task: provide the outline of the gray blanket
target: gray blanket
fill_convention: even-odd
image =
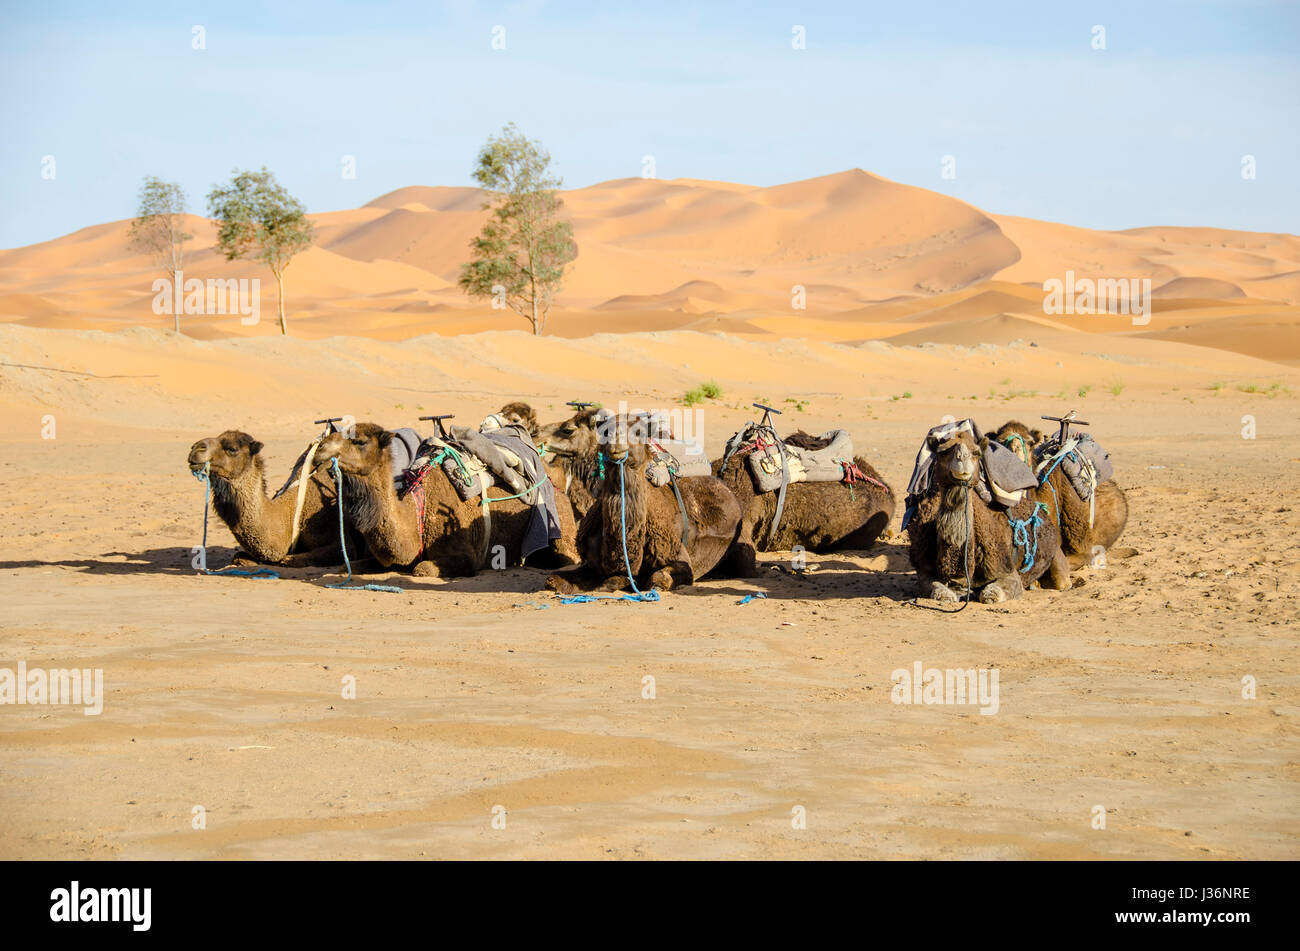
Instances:
[[[526,430],[522,426],[509,425],[479,434],[483,438],[506,448],[519,457],[527,484],[515,491],[525,490],[540,483],[539,487],[523,497],[523,501],[532,504],[532,510],[521,548],[521,558],[527,556],[548,546],[552,541],[561,537],[554,487],[547,476],[544,465]],[[516,481],[519,474],[511,469]]]

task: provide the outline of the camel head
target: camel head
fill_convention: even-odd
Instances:
[[[562,463],[573,462],[594,466],[600,449],[600,439],[597,427],[596,414],[601,411],[597,408],[588,408],[561,422],[549,424],[539,429],[535,438],[536,442],[545,444],[548,455],[554,454]]]
[[[644,416],[620,416],[611,420],[596,430],[603,439],[603,448],[606,455],[612,462],[624,464],[626,468],[633,470],[642,470],[650,459],[650,419]]]
[[[993,434],[993,438],[1015,451],[1028,466],[1032,469],[1034,465],[1033,457],[1036,450],[1044,441],[1044,436],[1042,432],[1031,428],[1016,420],[1012,420],[1005,424]]]
[[[323,439],[317,451],[316,460],[323,460],[326,466],[331,458],[337,459],[341,471],[348,474],[366,477],[376,470],[390,472],[390,461],[388,448],[393,438],[393,433],[374,423],[357,423],[351,435],[341,431],[332,432]]]
[[[193,444],[188,455],[187,464],[192,473],[198,473],[208,466],[209,477],[229,482],[236,481],[253,469],[260,475],[265,464],[259,454],[264,445],[243,431],[228,430],[215,437],[202,439]]]
[[[961,431],[941,441],[932,438],[930,448],[934,455],[933,472],[937,483],[944,488],[971,485],[979,475],[984,440],[977,442],[969,432]]]
[[[497,413],[509,422],[513,422],[523,426],[528,432],[531,438],[536,442],[539,434],[539,427],[536,414],[530,404],[520,401],[505,404]]]

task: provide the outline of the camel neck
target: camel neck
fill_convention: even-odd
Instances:
[[[418,510],[413,497],[398,498],[385,454],[385,462],[364,476],[345,475],[344,485],[345,509],[356,529],[365,537],[370,552],[384,565],[410,565],[418,559],[422,550],[423,525],[417,525]]]
[[[217,477],[212,479],[215,510],[227,525],[238,543],[252,556],[261,561],[278,562],[288,554],[291,528],[284,516],[284,503],[280,500],[272,500],[267,497],[264,473],[260,467],[254,466],[245,471],[237,480],[230,481]],[[291,506],[287,511],[291,517]],[[290,507],[294,500],[289,498]]]

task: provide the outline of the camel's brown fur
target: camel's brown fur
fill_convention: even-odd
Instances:
[[[682,478],[677,481],[690,525],[685,546],[681,513],[671,486],[653,486],[647,481],[644,468],[651,457],[647,445],[618,434],[611,443],[609,470],[595,502],[582,519],[577,537],[583,564],[576,570],[550,576],[546,586],[563,593],[595,589],[613,591],[628,586],[628,566],[640,589],[669,589],[693,583],[715,567],[734,542],[740,521],[740,510],[734,496],[718,479],[708,476]],[[623,519],[625,518],[627,564],[624,560]]]
[[[870,548],[889,524],[896,508],[892,489],[869,482],[856,483],[853,487],[837,482],[801,482],[788,485],[781,522],[774,535],[770,532],[779,497],[776,492],[758,493],[743,456],[733,454],[724,467],[721,460],[713,462],[713,471],[735,495],[742,511],[741,529],[724,570],[747,578],[757,574],[756,551],[792,551],[796,545],[813,552]],[[827,443],[800,431],[785,441],[806,448],[822,448]],[[882,476],[860,455],[853,460],[865,475],[884,484]]]
[[[1061,543],[1072,568],[1078,568],[1093,561],[1098,550],[1108,549],[1118,540],[1126,525],[1128,514],[1128,503],[1124,493],[1112,479],[1095,487],[1095,508],[1093,522],[1089,525],[1089,503],[1079,496],[1064,471],[1058,466],[1052,471],[1039,497],[1050,507],[1052,520],[1060,526]],[[1033,470],[1039,461],[1035,451],[1047,441],[1041,432],[1014,420],[1008,422],[994,433],[994,438],[1016,450]],[[1046,484],[1050,484],[1053,491],[1046,491]]]
[[[529,403],[521,401],[517,401],[505,404],[498,413],[508,420],[522,425],[528,432],[533,441],[537,441],[539,429],[536,413]]]
[[[372,555],[384,566],[403,568],[423,576],[473,576],[485,565],[484,522],[480,500],[463,501],[440,468],[429,471],[424,480],[424,523],[417,527],[419,508],[416,492],[407,492],[399,498],[391,474],[391,442],[394,434],[373,423],[356,424],[353,434],[333,433],[322,443],[317,457],[337,458],[342,472],[345,516],[365,538]],[[507,565],[519,565],[522,540],[531,508],[518,498],[491,503],[491,534],[486,550],[488,560],[498,545],[503,546]],[[535,553],[529,561],[547,567],[577,562],[574,540],[576,529],[571,508],[558,492],[557,503],[562,535],[548,550]],[[509,494],[495,486],[488,489],[489,499]]]
[[[556,479],[556,483],[568,497],[578,518],[582,519],[594,504],[601,485],[599,462],[600,440],[595,419],[599,408],[592,407],[581,411],[568,419],[540,427],[535,440],[547,447],[547,455],[562,472],[562,477]]]
[[[334,565],[342,563],[337,517],[333,504],[334,487],[319,467],[312,473],[300,473],[300,478],[309,478],[301,515],[299,537],[291,546],[292,523],[298,489],[291,488],[275,499],[267,496],[263,444],[242,431],[230,430],[198,441],[190,449],[186,465],[196,474],[208,465],[214,509],[243,549],[234,561],[291,565]]]
[[[970,485],[979,477],[983,447],[964,431],[934,448],[931,489],[920,501],[908,528],[911,561],[918,575],[920,595],[955,602],[967,593],[966,578],[969,566],[971,595],[977,591],[980,602],[993,603],[1020,597],[1027,585],[1038,579],[1043,586],[1063,590],[1071,585],[1069,566],[1061,549],[1055,522],[1043,511],[1037,533],[1037,552],[1033,568],[1023,572],[1024,552],[1017,549],[1008,517],[1019,520],[1030,519],[1040,498],[1030,491],[1020,503],[1006,510],[986,505]]]

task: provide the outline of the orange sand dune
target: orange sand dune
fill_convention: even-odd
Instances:
[[[970,343],[979,332],[1006,339],[1009,320],[1042,321],[1063,333],[1136,334],[1286,361],[1298,359],[1292,341],[1300,295],[1300,237],[1205,228],[1152,227],[1108,232],[985,212],[947,196],[893,182],[857,169],[772,187],[694,180],[620,179],[563,192],[564,212],[572,221],[580,255],[569,268],[546,330],[560,336],[690,329],[759,338],[771,335],[844,342],[889,338],[925,343]],[[476,188],[409,186],[378,197],[361,207],[314,214],[317,244],[294,260],[285,276],[291,333],[309,339],[340,335],[386,339],[525,328],[520,316],[467,299],[455,284],[472,238],[485,221],[484,192]],[[162,272],[128,245],[127,222],[111,222],[28,247],[0,251],[0,321],[59,328],[169,327],[171,317],[153,314],[153,283]],[[229,262],[213,250],[214,229],[210,221],[190,215],[186,277],[260,279],[262,321],[254,327],[222,315],[183,317],[185,332],[205,339],[275,334],[276,289],[268,271],[254,261]],[[1127,315],[1044,314],[1045,279],[1085,278],[1150,280],[1152,320],[1136,324]]]

